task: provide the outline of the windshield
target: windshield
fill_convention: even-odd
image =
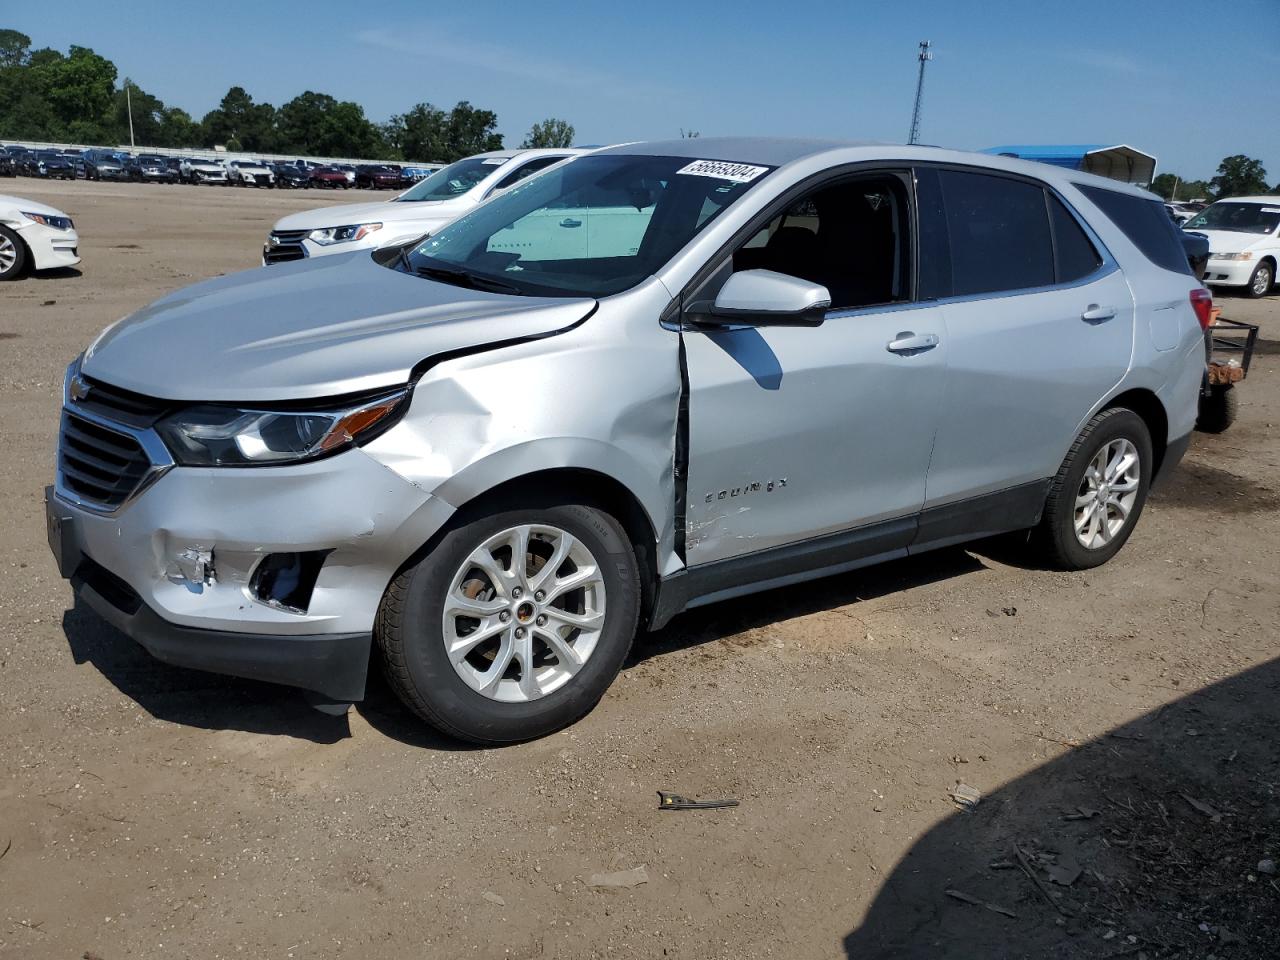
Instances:
[[[476,288],[539,296],[605,296],[628,289],[648,277],[771,168],[657,156],[599,155],[581,158],[527,180],[442,229],[404,258],[405,265],[421,275]]]
[[[1280,197],[1275,205],[1224,201],[1214,203],[1186,224],[1186,229],[1206,229],[1249,233],[1265,235],[1275,231],[1280,222]]]
[[[458,161],[437,171],[417,184],[397,199],[403,202],[448,200],[466,193],[506,162],[507,158],[483,158],[473,157]]]

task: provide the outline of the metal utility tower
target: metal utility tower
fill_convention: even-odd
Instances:
[[[919,66],[918,80],[913,113],[908,144],[916,144],[919,140],[919,133],[925,72],[927,62],[933,59],[930,41],[920,41],[918,54]]]

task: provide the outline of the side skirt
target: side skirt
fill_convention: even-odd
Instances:
[[[1051,479],[1047,479],[929,509],[914,516],[885,521],[743,556],[687,568],[659,581],[648,627],[653,631],[660,628],[682,611],[723,600],[845,572],[879,563],[1001,533],[1035,526],[1039,521]]]

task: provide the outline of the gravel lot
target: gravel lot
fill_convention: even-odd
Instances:
[[[1004,541],[949,551],[704,609],[640,643],[633,661],[592,716],[556,737],[498,751],[463,749],[424,730],[380,687],[345,719],[322,717],[291,690],[167,668],[74,604],[43,542],[42,487],[50,481],[62,368],[101,327],[181,284],[256,265],[268,227],[282,213],[370,195],[19,180],[0,189],[56,204],[76,219],[85,260],[80,269],[0,286],[0,494],[0,778],[0,957],[70,958],[747,957],[1274,957],[1280,884],[1258,861],[1280,859],[1280,642],[1280,299],[1221,298],[1226,316],[1263,324],[1260,353],[1242,393],[1240,422],[1220,437],[1198,435],[1179,474],[1151,503],[1130,543],[1112,565],[1081,575],[1034,570]],[[737,810],[658,813],[655,790],[743,799]],[[591,887],[592,875],[644,866],[648,882],[631,887]],[[984,794],[974,812],[959,812],[948,793],[960,780]]]

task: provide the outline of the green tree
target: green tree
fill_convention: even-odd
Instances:
[[[248,151],[271,152],[276,148],[280,139],[277,132],[277,110],[269,103],[254,103],[253,97],[242,87],[234,86],[228,90],[217,107],[203,117],[204,138],[211,144],[225,144],[234,139]]]
[[[533,125],[530,131],[521,146],[525,148],[567,148],[571,146],[575,135],[575,128],[565,120],[554,118],[550,118]]]
[[[502,149],[504,139],[496,131],[497,117],[494,112],[474,107],[467,101],[461,101],[449,112],[446,163],[479,153]]]
[[[448,115],[442,110],[429,103],[419,103],[404,114],[393,116],[383,127],[383,134],[389,145],[405,159],[429,162],[443,162],[448,149]]]
[[[43,58],[36,68],[38,73],[37,86],[42,90],[54,114],[69,133],[74,130],[106,132],[106,122],[115,94],[116,66],[86,47],[71,46],[67,57]],[[41,50],[31,56],[34,65]]]
[[[1210,182],[1214,197],[1219,199],[1227,197],[1266,193],[1268,189],[1267,175],[1261,161],[1242,155],[1233,155],[1223,159],[1218,168],[1217,175]]]
[[[10,29],[0,29],[0,70],[25,66],[31,41],[30,37],[18,31]]]
[[[354,102],[339,101],[330,95],[307,91],[280,107],[278,114],[278,128],[283,148],[295,152],[334,156],[377,157],[388,151],[381,129],[366,117],[362,108]]]
[[[1210,193],[1210,186],[1208,182],[1200,180],[1187,180],[1171,173],[1162,173],[1153,180],[1151,188],[1153,192],[1167,200],[1186,200],[1209,197]]]

